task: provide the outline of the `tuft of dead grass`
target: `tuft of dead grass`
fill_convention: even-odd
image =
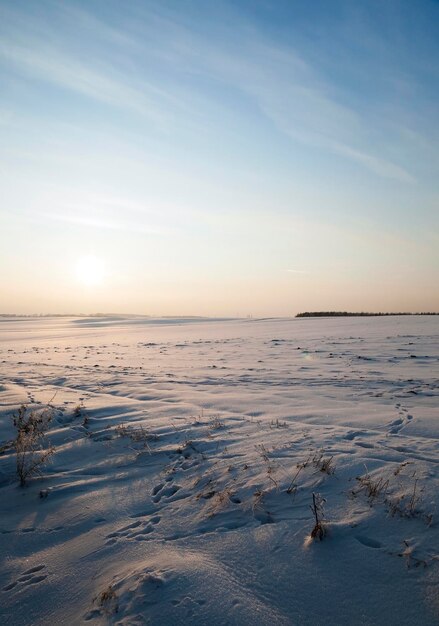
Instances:
[[[118,597],[112,585],[109,585],[108,587],[98,594],[98,595],[94,600],[105,614],[109,616],[117,613],[119,609]]]
[[[17,413],[13,415],[13,424],[16,430],[16,438],[11,442],[16,454],[16,471],[20,481],[20,486],[25,486],[29,478],[35,475],[39,475],[43,466],[44,466],[55,451],[54,447],[50,445],[44,449],[43,445],[46,433],[53,418],[53,407],[49,406],[39,411],[35,409],[30,410],[27,405],[21,405]]]
[[[325,517],[324,512],[324,505],[326,501],[321,495],[313,492],[312,495],[313,502],[310,506],[312,512],[314,516],[315,523],[310,535],[312,539],[316,539],[323,540],[327,534],[327,529]]]

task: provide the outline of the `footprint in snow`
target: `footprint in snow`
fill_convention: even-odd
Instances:
[[[399,419],[395,420],[389,424],[390,428],[389,429],[389,434],[398,434],[403,427],[403,421],[401,418],[397,418]]]
[[[354,441],[355,445],[366,449],[372,449],[375,447],[374,444],[369,443],[361,441]]]
[[[382,544],[380,542],[368,537],[359,535],[355,537],[356,540],[363,545],[369,548],[376,549],[382,548]]]
[[[346,433],[343,438],[344,439],[350,441],[351,441],[360,435],[361,435],[361,432],[359,431],[353,431]]]
[[[394,406],[399,411],[399,417],[395,420],[388,424],[389,429],[388,432],[390,434],[397,434],[413,419],[413,415],[409,414],[407,408],[403,407],[399,403]]]
[[[159,503],[162,498],[169,499],[177,493],[182,487],[178,485],[173,485],[166,487],[162,484],[157,486],[153,490],[153,499],[152,497],[154,503]]]
[[[22,588],[26,586],[37,584],[41,582],[47,578],[47,574],[40,573],[47,567],[43,564],[31,568],[23,572],[18,578],[7,585],[3,589],[4,592],[9,591],[15,588],[15,587]]]
[[[154,526],[160,522],[161,518],[160,516],[156,515],[143,522],[138,520],[121,528],[118,530],[111,533],[106,536],[106,545],[112,545],[120,539],[133,540],[141,541],[146,539],[146,536],[153,532]]]

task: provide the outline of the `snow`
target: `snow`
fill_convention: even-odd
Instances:
[[[438,465],[439,461],[439,321],[434,317],[232,320],[150,318],[114,316],[109,318],[1,318],[0,325],[0,555],[0,623],[12,625],[269,624],[438,624],[439,617]],[[21,489],[16,476],[11,415],[24,403],[37,410],[51,404],[54,415],[47,438],[57,451],[42,472]],[[315,522],[310,507],[313,493],[323,497],[326,535],[322,541],[309,538]]]

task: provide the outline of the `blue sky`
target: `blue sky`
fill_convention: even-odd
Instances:
[[[402,310],[439,309],[439,270],[438,187],[439,3],[434,2],[176,1],[7,2],[0,0],[0,170],[2,197],[0,208],[0,308],[5,312],[115,311],[152,314],[287,315],[305,309]],[[87,266],[96,280],[87,282],[77,268]]]

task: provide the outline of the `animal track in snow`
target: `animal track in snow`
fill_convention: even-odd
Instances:
[[[355,537],[356,540],[363,545],[369,548],[376,549],[382,548],[382,544],[380,542],[373,539],[365,536],[360,535]]]
[[[107,535],[106,540],[107,538],[106,545],[112,545],[120,539],[134,540],[141,541],[146,539],[146,536],[153,532],[154,526],[160,522],[161,517],[157,515],[151,517],[143,522],[138,520],[119,529]]]
[[[413,419],[413,415],[409,414],[407,408],[403,407],[398,402],[395,406],[396,409],[398,409],[399,417],[388,424],[388,434],[393,435],[397,434]]]
[[[47,574],[40,574],[46,566],[42,564],[33,567],[23,572],[18,578],[7,585],[3,589],[3,591],[10,591],[16,587],[21,588],[27,586],[36,584],[43,581],[47,578]]]
[[[375,445],[374,444],[361,441],[356,441],[353,443],[357,446],[362,447],[360,448],[371,449],[375,447]]]
[[[173,485],[166,487],[162,484],[157,486],[153,490],[153,498],[152,498],[155,503],[159,503],[162,498],[170,499],[173,496],[182,488],[178,485]]]
[[[346,433],[343,438],[344,439],[350,441],[354,440],[354,439],[362,434],[361,431],[352,431],[347,433]]]

